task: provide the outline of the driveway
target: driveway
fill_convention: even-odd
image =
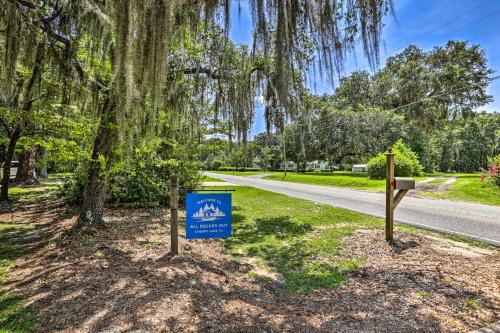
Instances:
[[[466,236],[495,245],[500,247],[500,207],[494,206],[454,201],[406,196],[395,211],[395,221],[455,235]],[[290,196],[308,200],[379,217],[385,218],[385,193],[381,192],[359,190],[294,183],[212,173],[206,172],[208,176],[240,185],[249,186]]]

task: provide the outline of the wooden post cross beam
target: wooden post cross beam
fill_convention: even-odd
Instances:
[[[399,190],[396,194],[394,198],[394,205],[393,203],[394,209],[398,206],[398,205],[402,199],[406,194],[409,191],[407,190]]]
[[[393,238],[394,209],[398,206],[401,201],[410,189],[415,189],[415,180],[411,178],[399,177],[394,177],[394,154],[390,152],[386,154],[386,225],[385,232],[387,241],[392,242]],[[395,196],[394,195],[395,188],[399,190]]]

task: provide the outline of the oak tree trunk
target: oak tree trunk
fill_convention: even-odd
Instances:
[[[37,172],[37,176],[40,178],[48,178],[47,166],[48,162],[48,153],[46,149],[42,148],[38,151],[39,162],[40,160],[39,166]]]
[[[3,164],[3,171],[1,183],[0,196],[0,201],[8,201],[8,191],[10,180],[10,173],[11,163],[13,159],[17,142],[21,135],[21,131],[18,126],[12,133],[9,139],[9,145],[5,155],[5,160]]]
[[[21,152],[18,159],[19,161],[18,168],[15,180],[15,184],[33,185],[38,183],[36,176],[35,164],[37,151],[35,147],[28,149]]]
[[[91,162],[89,167],[86,187],[83,198],[82,210],[76,225],[77,230],[88,227],[95,228],[100,228],[104,227],[102,219],[104,204],[108,190],[108,186],[103,176],[103,172],[109,170],[113,157],[113,152],[117,138],[117,124],[116,103],[113,97],[109,96],[104,106],[101,120],[94,143]]]

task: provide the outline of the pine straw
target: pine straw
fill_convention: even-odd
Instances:
[[[180,241],[182,256],[169,257],[169,226],[162,223],[163,218],[153,219],[140,210],[111,210],[107,212],[107,229],[93,236],[67,238],[64,234],[76,220],[76,214],[59,205],[20,204],[8,212],[0,213],[0,220],[33,223],[37,226],[28,242],[34,246],[29,254],[16,260],[5,288],[26,296],[28,309],[38,316],[37,332],[69,331],[74,332],[123,332],[133,330],[157,332],[245,332],[268,331],[321,332],[417,332],[464,332],[498,320],[500,297],[499,285],[500,259],[498,251],[477,251],[464,246],[455,252],[456,243],[445,243],[441,240],[397,231],[398,243],[391,247],[385,243],[382,232],[378,230],[361,231],[345,240],[341,256],[363,258],[366,262],[361,269],[352,273],[347,282],[334,290],[320,290],[307,294],[289,294],[279,282],[250,279],[248,264],[239,264],[215,241]]]

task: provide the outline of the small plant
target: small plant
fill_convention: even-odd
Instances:
[[[481,173],[480,180],[492,186],[500,188],[500,154],[498,154],[498,155],[489,159],[488,164],[488,168],[487,170],[481,169]]]
[[[424,291],[420,291],[416,292],[416,295],[420,297],[424,297],[429,295],[429,293]]]
[[[466,301],[466,306],[471,309],[475,310],[479,310],[481,307],[476,299],[471,298]]]

